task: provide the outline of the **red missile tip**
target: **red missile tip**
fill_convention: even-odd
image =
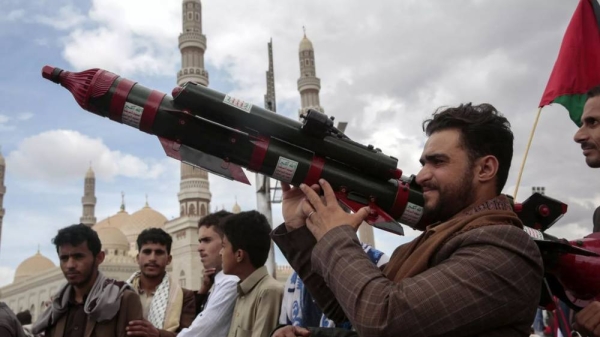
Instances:
[[[63,71],[58,68],[52,67],[47,65],[43,67],[42,72],[42,77],[46,79],[57,83],[53,77],[53,74],[55,70],[56,69],[61,71]]]
[[[42,77],[60,85],[70,91],[79,105],[86,110],[88,110],[90,97],[98,97],[105,94],[109,90],[111,85],[119,76],[105,70],[95,68],[79,72],[71,72],[62,70],[62,69],[50,66],[44,66],[42,70]]]

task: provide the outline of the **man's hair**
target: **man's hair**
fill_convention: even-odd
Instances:
[[[599,85],[590,89],[587,93],[586,101],[591,98],[594,97],[600,96],[600,85]]]
[[[52,240],[52,242],[56,247],[57,252],[59,251],[59,247],[68,244],[75,246],[82,244],[83,242],[87,242],[87,246],[95,258],[101,250],[101,242],[95,230],[85,225],[80,223],[60,229],[57,234]]]
[[[514,138],[509,121],[490,104],[473,105],[469,103],[453,108],[439,109],[428,119],[423,122],[423,129],[428,137],[436,132],[451,129],[457,129],[460,133],[461,146],[466,150],[471,165],[479,158],[489,155],[496,157],[499,163],[496,182],[496,193],[500,194],[507,180],[513,154],[513,142]]]
[[[233,214],[225,210],[221,210],[214,213],[209,214],[200,219],[198,224],[198,228],[203,227],[213,227],[213,229],[219,236],[223,237],[224,233],[222,223],[223,225],[223,220],[229,216]]]
[[[224,219],[223,224],[224,233],[228,240],[231,244],[234,251],[241,249],[247,253],[252,264],[256,269],[264,265],[267,259],[271,245],[270,235],[271,228],[265,216],[257,211],[247,211],[232,215]]]
[[[25,310],[16,314],[16,316],[21,325],[28,325],[32,323],[32,316],[29,310]]]
[[[140,233],[137,238],[137,242],[138,252],[139,252],[144,244],[151,243],[160,244],[166,246],[167,254],[170,254],[172,243],[172,237],[166,232],[162,229],[158,228],[147,228]]]

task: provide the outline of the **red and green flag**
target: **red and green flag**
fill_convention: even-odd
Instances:
[[[569,112],[570,117],[579,127],[587,91],[600,84],[600,6],[597,0],[580,0],[579,4],[575,11],[564,36],[557,60],[555,64],[539,106],[540,108],[552,103],[562,104]]]

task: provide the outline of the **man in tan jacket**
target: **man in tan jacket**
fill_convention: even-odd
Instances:
[[[78,224],[61,229],[53,240],[59,256],[60,266],[67,282],[54,297],[51,304],[32,327],[35,334],[45,332],[46,337],[126,337],[126,327],[129,321],[142,319],[142,309],[139,297],[126,283],[106,278],[98,269],[99,265],[103,262],[105,255],[101,248],[101,243],[96,232],[83,224]]]

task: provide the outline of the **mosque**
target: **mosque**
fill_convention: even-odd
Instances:
[[[96,198],[95,194],[96,180],[91,166],[85,175],[82,201],[82,214],[80,222],[89,226],[98,233],[106,258],[99,268],[106,276],[120,280],[124,280],[139,269],[134,257],[138,252],[135,241],[140,232],[147,228],[155,227],[162,228],[173,237],[171,275],[183,287],[190,289],[199,289],[201,280],[202,269],[197,249],[197,224],[199,219],[210,212],[211,195],[207,171],[182,163],[179,194],[180,213],[178,218],[170,220],[146,203],[144,207],[130,214],[126,209],[124,199],[118,212],[97,223],[95,215]],[[0,300],[6,303],[15,313],[29,309],[34,319],[43,311],[48,301],[65,281],[60,268],[39,252],[23,261],[16,269],[13,283],[0,288]],[[206,50],[206,37],[202,32],[202,10],[200,0],[182,0],[183,31],[179,36],[179,47],[182,57],[182,66],[177,75],[177,85],[192,81],[208,86],[209,82],[208,72],[204,69],[204,54]],[[316,75],[316,69],[313,45],[305,34],[299,45],[300,75],[297,83],[301,98],[300,114],[309,109],[324,111],[319,102],[320,80]],[[269,42],[269,65],[267,91],[264,104],[274,105],[275,101],[271,44]],[[5,160],[0,153],[0,236],[2,225],[2,219],[5,211],[2,207],[6,189],[4,185]],[[361,226],[360,235],[363,241],[373,244],[373,234],[371,226]],[[278,266],[276,274],[278,280],[284,282],[292,271],[289,266]],[[236,214],[242,210],[236,202],[231,211]]]

